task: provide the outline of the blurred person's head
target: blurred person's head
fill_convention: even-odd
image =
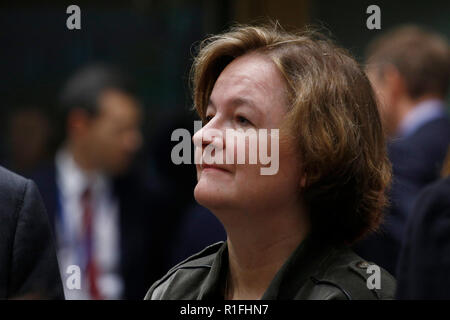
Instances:
[[[108,174],[119,174],[126,170],[141,144],[141,135],[140,131],[141,113],[139,104],[131,89],[129,82],[115,69],[101,65],[92,65],[84,68],[71,77],[62,92],[61,101],[65,115],[67,136],[66,143],[73,154],[75,160],[80,167],[87,170],[102,171]]]
[[[450,51],[448,42],[443,36],[416,26],[402,26],[385,33],[377,38],[368,46],[366,55],[367,69],[368,74],[380,101],[381,113],[386,131],[390,136],[395,135],[401,121],[412,108],[421,102],[430,99],[437,99],[444,100],[447,94],[450,82]]]
[[[210,139],[204,137],[207,131],[217,130],[223,132],[229,129],[280,129],[279,154],[279,171],[274,175],[260,175],[260,164],[226,164],[214,169],[204,165],[197,165],[198,179],[194,192],[197,201],[215,213],[229,231],[226,224],[248,227],[248,220],[253,225],[260,223],[271,223],[275,231],[286,221],[285,208],[289,206],[300,209],[293,215],[305,215],[304,219],[312,229],[323,235],[323,241],[352,242],[378,226],[386,200],[384,192],[390,181],[390,165],[386,155],[384,136],[374,93],[367,77],[356,61],[345,51],[318,34],[306,33],[298,35],[284,32],[275,27],[236,27],[229,32],[208,38],[202,44],[193,66],[193,96],[196,109],[205,126],[195,134],[194,141],[202,157],[207,146],[218,144],[227,152],[227,144],[225,139],[215,137]],[[246,155],[250,146],[246,143]]]
[[[31,172],[44,160],[47,155],[50,135],[49,119],[43,112],[36,107],[28,106],[20,106],[12,111],[8,119],[8,133],[7,131],[8,142],[9,160],[11,168],[22,174],[26,174]]]

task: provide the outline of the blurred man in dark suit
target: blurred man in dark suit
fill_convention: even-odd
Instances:
[[[159,205],[161,199],[148,188],[141,174],[132,175],[128,171],[133,158],[141,145],[140,123],[141,119],[141,110],[128,82],[114,69],[99,64],[82,69],[69,80],[62,93],[61,105],[65,114],[66,138],[49,168],[41,170],[33,176],[42,191],[44,200],[50,214],[57,235],[59,264],[63,273],[70,264],[80,266],[82,277],[81,289],[65,288],[66,299],[142,299],[148,286],[164,271],[161,235],[164,231]]]
[[[0,167],[0,299],[64,299],[64,294],[50,225],[39,193],[34,183]]]
[[[417,200],[407,226],[398,266],[397,299],[450,299],[450,279],[448,275],[450,271],[450,150],[449,148],[444,174],[444,178],[424,188]]]
[[[388,148],[389,156],[393,166],[393,182],[390,194],[391,207],[379,233],[361,242],[356,249],[361,256],[378,264],[395,275],[397,261],[405,227],[415,200],[421,189],[438,178],[450,139],[450,120],[445,107],[444,100],[447,94],[450,80],[450,56],[448,41],[439,35],[414,26],[404,26],[382,35],[368,47],[367,70],[380,102],[380,111],[386,131],[390,138]]]

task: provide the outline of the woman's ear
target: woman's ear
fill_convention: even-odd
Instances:
[[[80,108],[75,108],[68,114],[67,123],[68,128],[70,136],[71,135],[76,135],[77,137],[81,135],[85,135],[87,131],[88,133],[89,128],[92,118],[88,113],[88,112]]]
[[[392,66],[387,66],[384,71],[384,75],[385,87],[387,89],[389,96],[390,108],[393,108],[392,104],[395,104],[399,99],[408,94],[408,90],[407,89],[405,80],[396,67]]]

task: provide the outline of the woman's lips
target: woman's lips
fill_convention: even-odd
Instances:
[[[216,165],[203,164],[201,165],[202,171],[207,170],[216,170],[218,171],[230,173],[230,171],[223,167]]]

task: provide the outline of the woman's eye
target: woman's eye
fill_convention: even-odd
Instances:
[[[242,116],[237,116],[236,119],[239,124],[244,125],[251,125],[251,122],[244,117]]]
[[[209,122],[211,119],[212,121],[213,116],[211,115],[207,115],[205,118],[205,124]]]

